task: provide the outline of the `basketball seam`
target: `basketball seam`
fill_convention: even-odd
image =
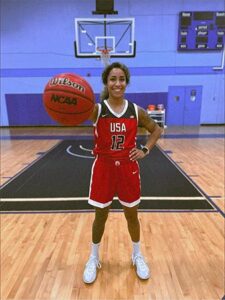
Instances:
[[[71,114],[69,115],[76,114],[83,114],[91,110],[92,108],[92,107],[85,111],[77,112],[64,112],[55,110],[51,108],[45,104],[45,107],[50,110],[57,113],[62,114]]]
[[[84,95],[78,94],[71,91],[65,90],[50,89],[45,89],[44,93],[53,91],[56,92],[63,92],[71,94],[78,96],[82,96],[80,97],[84,98],[90,102],[93,103],[93,101],[89,98]]]

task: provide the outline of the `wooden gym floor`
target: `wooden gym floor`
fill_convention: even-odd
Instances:
[[[94,213],[36,214],[1,214],[1,299],[20,300],[51,300],[70,300],[74,299],[93,300],[152,300],[219,300],[225,295],[224,252],[224,152],[224,126],[203,126],[199,127],[166,128],[164,133],[159,142],[163,150],[169,151],[169,155],[213,201],[218,208],[217,212],[174,213],[169,212],[155,213],[138,213],[141,225],[141,240],[142,250],[150,265],[153,276],[147,281],[141,281],[137,277],[130,261],[131,251],[131,243],[123,214],[116,212],[110,214],[101,245],[100,252],[102,267],[94,284],[86,286],[82,281],[82,272],[90,251],[91,233],[91,227]],[[37,158],[37,153],[46,151],[53,147],[60,139],[75,135],[92,135],[92,129],[83,127],[79,128],[61,128],[1,128],[1,185]]]

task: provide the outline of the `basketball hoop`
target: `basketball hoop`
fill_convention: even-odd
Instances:
[[[105,67],[109,65],[110,63],[110,53],[112,50],[112,48],[102,49],[99,48],[97,49],[100,55],[100,58],[102,63]]]

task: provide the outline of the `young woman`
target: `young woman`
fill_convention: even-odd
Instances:
[[[102,74],[102,80],[104,85],[104,89],[101,98],[102,102],[96,105],[94,110],[90,118],[94,123],[94,128],[95,146],[93,151],[96,158],[93,164],[90,185],[89,203],[95,207],[95,218],[92,227],[92,244],[91,253],[83,274],[83,281],[86,283],[91,283],[95,281],[97,273],[97,268],[101,267],[99,260],[99,245],[104,232],[105,224],[108,217],[109,210],[114,196],[117,195],[122,206],[127,221],[128,229],[133,245],[132,261],[136,268],[137,275],[142,279],[148,279],[150,276],[150,270],[140,250],[140,224],[138,218],[138,205],[140,202],[140,175],[138,161],[148,155],[150,151],[156,143],[161,134],[161,128],[150,118],[145,110],[125,99],[124,98],[124,93],[130,81],[130,74],[128,68],[121,63],[115,62],[105,68]],[[138,125],[144,127],[150,134],[145,146],[139,150],[136,145],[136,138]]]

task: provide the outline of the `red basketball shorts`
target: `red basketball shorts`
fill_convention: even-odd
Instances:
[[[89,199],[88,203],[94,206],[102,208],[109,206],[111,204],[114,197],[117,196],[121,204],[128,207],[132,207],[140,203],[140,192],[141,186],[139,165],[137,161],[123,160],[118,160],[102,158],[96,158],[93,164],[90,185]]]

